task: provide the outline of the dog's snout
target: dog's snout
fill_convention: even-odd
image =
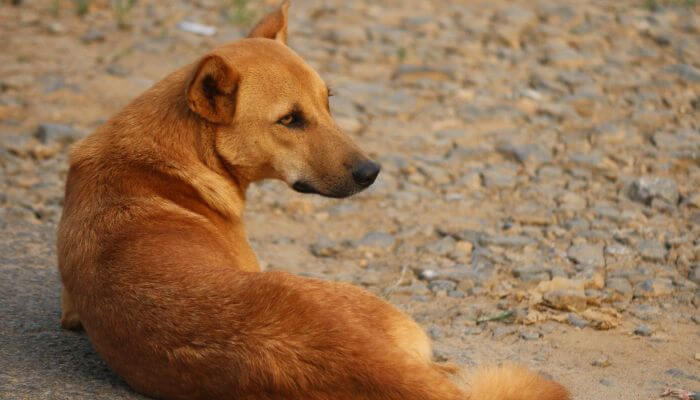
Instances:
[[[352,175],[355,183],[364,188],[368,187],[374,182],[378,175],[380,171],[380,165],[374,162],[370,161],[364,161],[355,167],[352,171]]]

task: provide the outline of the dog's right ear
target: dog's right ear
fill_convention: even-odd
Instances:
[[[189,108],[202,117],[217,124],[230,124],[234,117],[236,92],[239,80],[239,74],[220,56],[213,53],[204,57],[197,65],[188,83],[186,95]]]
[[[284,0],[279,9],[265,16],[251,31],[248,36],[248,38],[262,37],[264,38],[273,39],[285,44],[287,43],[287,34],[288,18],[289,0]]]

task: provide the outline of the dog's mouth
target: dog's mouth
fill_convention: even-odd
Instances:
[[[292,189],[300,193],[311,194],[316,194],[320,195],[324,197],[335,198],[343,198],[348,197],[362,190],[364,188],[349,188],[351,187],[336,188],[335,190],[327,191],[321,191],[312,185],[307,182],[299,180],[292,184]]]
[[[297,181],[293,183],[292,188],[296,191],[302,193],[321,194],[321,193],[308,183],[303,181]]]

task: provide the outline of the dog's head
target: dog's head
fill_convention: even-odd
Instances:
[[[270,178],[282,180],[299,192],[320,194],[331,197],[346,197],[369,187],[378,175],[380,167],[365,156],[352,139],[340,130],[331,115],[329,105],[329,89],[320,76],[293,51],[286,46],[288,1],[279,10],[265,17],[252,31],[248,38],[217,49],[200,60],[193,71],[187,89],[187,100],[190,109],[213,125],[216,130],[215,150],[234,176],[249,182]]]

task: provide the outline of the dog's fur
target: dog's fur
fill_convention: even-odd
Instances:
[[[328,89],[316,72],[285,45],[287,33],[287,2],[253,29],[250,38],[216,49],[197,62],[173,73],[151,88],[73,149],[58,240],[59,266],[64,287],[62,294],[62,325],[70,330],[83,326],[99,355],[134,389],[149,396],[166,399],[349,399],[444,400],[456,399],[565,400],[569,395],[560,385],[513,366],[475,374],[469,395],[450,380],[451,368],[431,362],[431,344],[420,326],[393,306],[353,285],[304,278],[281,272],[262,272],[248,243],[242,218],[246,189],[250,182],[269,178],[282,179],[297,190],[338,197],[347,196],[364,188],[353,181],[354,168],[370,163],[354,143],[337,128],[328,109]]]

